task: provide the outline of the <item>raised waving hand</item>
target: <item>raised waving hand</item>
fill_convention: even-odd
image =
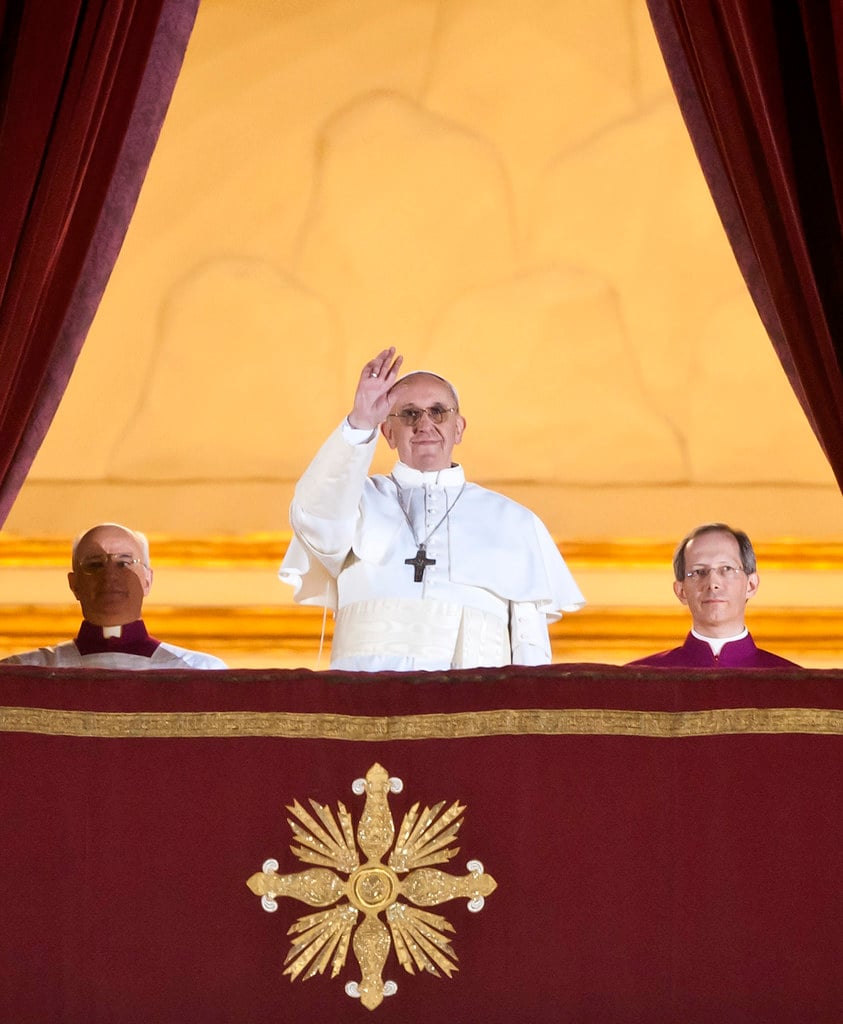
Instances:
[[[348,416],[349,426],[362,429],[367,428],[374,429],[386,419],[391,403],[388,392],[398,378],[398,373],[404,358],[397,354],[394,346],[384,350],[365,364],[361,372],[354,398],[353,407]]]

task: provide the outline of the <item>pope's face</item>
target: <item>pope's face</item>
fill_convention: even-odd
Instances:
[[[450,409],[457,405],[454,396],[445,382],[435,376],[419,373],[395,384],[391,393],[392,404],[390,414],[380,427],[391,449],[397,449],[400,461],[417,470],[438,470],[452,466],[452,452],[455,445],[461,442],[466,420],[456,411],[448,412],[440,423],[435,423],[426,410],[433,408]],[[415,424],[405,422],[396,414],[408,410],[425,410]]]
[[[84,618],[95,625],[104,626],[124,625],[140,618],[143,601],[151,588],[152,570],[143,564],[143,550],[138,540],[130,533],[116,526],[99,526],[90,531],[78,542],[73,569],[68,575],[70,589],[81,605]]]
[[[747,574],[743,571],[738,542],[729,532],[711,531],[695,537],[685,547],[685,573],[698,569],[715,569],[725,565],[740,569],[731,580],[711,570],[705,579],[688,579],[674,582],[674,591],[681,602],[689,607],[695,629],[702,634],[713,638],[733,636],[745,629],[745,605],[758,589],[758,573]]]

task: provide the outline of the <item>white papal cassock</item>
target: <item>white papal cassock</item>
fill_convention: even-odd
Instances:
[[[398,461],[391,475],[368,475],[378,433],[353,429],[345,422],[327,440],[297,484],[289,516],[295,535],[279,572],[280,579],[294,586],[297,603],[326,606],[336,611],[331,667],[359,671],[466,668],[518,664],[547,664],[551,659],[548,624],[586,603],[544,524],[529,509],[497,493],[466,481],[460,465],[437,471],[417,471]],[[416,582],[413,560],[421,543],[433,564],[426,565],[421,582]]]

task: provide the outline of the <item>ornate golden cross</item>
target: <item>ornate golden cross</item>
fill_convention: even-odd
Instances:
[[[343,804],[338,802],[336,817],[328,806],[309,800],[313,815],[297,802],[287,808],[293,817],[288,820],[298,845],[290,847],[299,860],[316,866],[294,874],[278,875],[278,861],[270,860],[246,882],[269,912],[277,909],[276,897],[287,896],[323,910],[298,919],[288,931],[293,937],[284,974],[307,979],[330,968],[334,978],[344,966],[351,943],[361,974],[361,981],[347,983],[345,992],[359,999],[371,1011],[398,988],[394,982],[383,982],[383,971],[392,946],[403,969],[412,975],[416,969],[451,977],[458,960],[446,933],[455,931],[446,918],[420,909],[465,896],[471,911],[479,911],[497,884],[478,861],[469,861],[466,876],[455,876],[431,866],[449,862],[460,850],[451,845],[462,823],[463,806],[455,802],[444,812],[445,801],[420,811],[418,802],[405,814],[397,838],[387,796],[404,788],[400,779],[391,778],[377,762],[351,788],[367,798],[354,835],[351,817]]]

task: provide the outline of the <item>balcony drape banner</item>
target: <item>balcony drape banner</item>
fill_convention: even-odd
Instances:
[[[21,1024],[146,1024],[150,1021],[250,1022],[344,1021],[638,1024],[839,1024],[843,1016],[843,672],[805,670],[684,673],[595,666],[553,666],[405,676],[272,671],[129,673],[0,668],[0,871],[3,880],[0,997],[3,1018]],[[282,972],[299,919],[325,910],[283,895],[269,914],[246,882],[274,857],[281,876],[308,868],[292,850],[313,826],[291,832],[297,804],[317,822],[326,807],[338,822],[343,805],[358,843],[365,798],[352,788],[377,763],[404,787],[385,796],[396,830],[410,809],[459,806],[458,856],[434,868],[462,878],[475,858],[498,885],[477,914],[459,897],[422,908],[443,919],[458,969],[449,977],[402,969],[392,940],[382,976],[398,988],[371,1012],[344,989],[362,977],[353,945],[340,971],[292,980]],[[383,820],[368,829],[370,846]]]
[[[711,4],[689,0],[648,0],[649,11],[686,125],[728,237],[752,297],[779,358],[837,478],[843,488],[843,4],[816,3],[811,0],[717,0]]]
[[[58,407],[122,243],[173,90],[196,13],[199,0],[46,0],[30,3],[0,3],[0,527],[5,520]]]

